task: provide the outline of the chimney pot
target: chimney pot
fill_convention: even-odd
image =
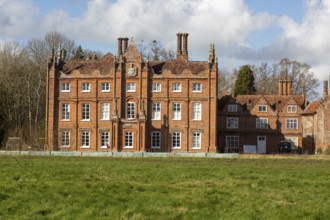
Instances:
[[[177,57],[178,57],[182,55],[182,33],[177,33],[177,55],[176,53]]]
[[[323,97],[325,97],[329,95],[328,90],[328,82],[326,79],[323,83]]]
[[[188,33],[184,33],[183,36],[183,47],[182,54],[184,58],[188,59],[188,35],[189,35]]]
[[[284,81],[280,80],[278,82],[278,95],[283,95],[283,85],[282,87],[283,82]]]

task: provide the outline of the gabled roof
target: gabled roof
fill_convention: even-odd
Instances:
[[[63,67],[62,72],[66,74],[70,74],[72,71],[77,70],[82,74],[89,74],[96,70],[99,70],[101,74],[105,74],[109,72],[111,69],[115,67],[115,63],[114,56],[110,53],[108,53],[99,60],[92,60],[74,61],[70,61],[64,64]]]
[[[261,100],[264,99],[268,105],[272,108],[273,111],[278,111],[282,109],[290,99],[294,100],[296,104],[300,106],[303,110],[305,106],[305,100],[303,95],[290,95],[286,96],[280,95],[281,96],[275,95],[239,95],[235,97],[234,97],[239,104],[246,110],[246,109],[251,110],[255,105],[260,104],[261,104]],[[219,109],[222,109],[224,105],[228,102],[229,98],[225,96],[226,97],[221,97],[219,100]]]
[[[316,113],[316,111],[318,107],[321,102],[322,101],[315,101],[311,103],[310,103],[302,114],[312,114]]]
[[[169,70],[174,74],[178,74],[182,73],[186,69],[190,71],[194,74],[198,74],[198,73],[208,69],[208,62],[206,61],[189,61],[181,57],[179,57],[176,59],[171,61],[161,62],[157,61],[153,61],[149,62],[150,67],[153,69],[154,73],[159,74],[161,74],[164,69],[168,69]]]

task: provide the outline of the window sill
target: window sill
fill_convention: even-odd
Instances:
[[[172,149],[181,149],[181,147],[172,147]]]
[[[66,122],[70,122],[70,119],[63,119],[60,121]]]
[[[62,93],[69,93],[71,91],[63,91],[61,90]]]
[[[90,119],[83,119],[80,121],[86,122],[90,122]]]
[[[89,146],[82,146],[79,148],[85,149],[89,149],[91,147]]]
[[[80,91],[83,93],[89,93],[90,91],[91,90],[87,91]]]
[[[124,146],[124,149],[133,149],[133,146]]]
[[[159,147],[153,147],[152,145],[151,149],[161,149],[160,145]]]
[[[102,90],[99,92],[110,92],[110,90]]]

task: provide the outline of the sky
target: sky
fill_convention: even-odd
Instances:
[[[163,47],[176,50],[176,32],[189,32],[188,43],[189,56],[191,60],[207,60],[210,43],[214,43],[217,56],[219,60],[219,68],[230,69],[246,64],[274,63],[279,61],[283,58],[287,58],[311,65],[316,78],[320,80],[320,84],[329,77],[330,69],[330,0],[168,0],[58,0],[54,1],[36,0],[0,0],[0,43],[11,40],[19,41],[23,43],[33,38],[41,38],[49,31],[59,31],[86,49],[100,51],[105,55],[108,51],[116,55],[117,37],[133,37],[135,42],[146,44],[154,39],[162,43]]]

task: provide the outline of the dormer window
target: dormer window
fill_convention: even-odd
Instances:
[[[258,112],[267,112],[267,106],[265,105],[258,105]]]
[[[287,106],[287,112],[290,113],[296,113],[297,111],[297,106],[295,105],[291,105]]]
[[[237,112],[237,104],[231,104],[229,105],[228,106],[228,112]]]

